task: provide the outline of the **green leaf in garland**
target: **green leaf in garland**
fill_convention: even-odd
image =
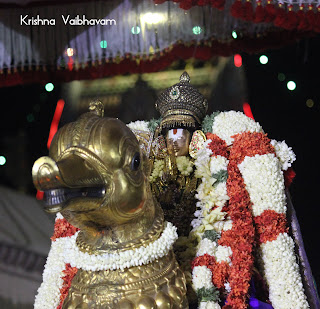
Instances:
[[[220,301],[219,294],[219,292],[217,288],[213,286],[214,287],[208,288],[204,288],[206,287],[201,288],[196,291],[199,304],[201,302],[207,302],[209,301],[216,302]]]
[[[219,112],[214,112],[210,115],[206,115],[202,123],[202,130],[205,134],[209,132],[210,133],[212,133],[212,128],[214,120],[214,118],[221,112],[217,111]]]
[[[154,119],[154,118],[150,120],[148,124],[148,129],[149,127],[150,131],[154,133],[156,129],[160,124],[160,123],[162,120],[161,116],[159,119]]]
[[[202,239],[206,238],[212,241],[212,242],[216,242],[220,237],[220,234],[214,230],[205,230],[204,234],[202,235]]]
[[[216,179],[216,183],[215,181],[214,185],[219,183],[224,182],[226,181],[228,177],[228,173],[227,170],[221,170],[217,173],[212,174],[212,177]]]

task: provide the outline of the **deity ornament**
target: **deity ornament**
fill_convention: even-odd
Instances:
[[[190,77],[186,71],[180,77],[180,82],[166,89],[160,94],[155,105],[161,115],[161,121],[155,131],[155,136],[153,144],[153,151],[150,159],[154,166],[157,166],[159,160],[163,160],[163,169],[160,177],[153,177],[151,185],[152,191],[164,210],[165,219],[169,218],[177,227],[179,236],[187,236],[190,231],[190,223],[193,217],[196,202],[194,196],[199,181],[194,176],[193,170],[194,166],[193,162],[197,152],[200,149],[206,138],[200,128],[201,123],[206,114],[208,106],[207,100],[203,96],[197,89],[190,84]]]
[[[71,237],[59,238],[52,246],[59,244],[58,256],[62,264],[69,264],[77,270],[69,289],[60,304],[62,308],[172,308],[188,308],[185,277],[176,260],[172,250],[172,244],[177,237],[174,226],[170,223],[164,222],[162,210],[152,196],[146,174],[148,167],[148,161],[137,139],[130,129],[118,119],[104,118],[102,104],[95,101],[90,107],[90,111],[82,115],[77,121],[67,124],[58,131],[52,142],[48,156],[39,158],[34,164],[32,172],[34,184],[38,190],[44,191],[45,210],[52,213],[58,213],[79,231]],[[41,303],[41,297],[50,291],[43,292],[45,287],[41,286],[36,301],[35,308],[46,308]],[[54,254],[50,251],[44,275],[44,286],[50,264],[49,258]],[[58,308],[59,302],[47,307]]]

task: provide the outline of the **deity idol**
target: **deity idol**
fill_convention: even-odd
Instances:
[[[148,136],[147,154],[152,165],[150,176],[152,192],[163,208],[166,218],[171,221],[178,227],[179,239],[175,247],[175,251],[189,281],[188,295],[190,307],[194,307],[194,291],[197,297],[198,308],[228,309],[257,308],[273,309],[292,308],[319,308],[319,302],[313,282],[310,268],[303,247],[300,230],[290,200],[286,197],[287,185],[290,179],[291,165],[295,159],[294,151],[284,143],[269,139],[257,122],[240,112],[218,112],[205,116],[207,109],[207,103],[203,96],[190,84],[190,77],[184,71],[179,83],[168,88],[159,96],[156,105],[162,117],[158,120],[133,122],[128,125],[137,136]]]

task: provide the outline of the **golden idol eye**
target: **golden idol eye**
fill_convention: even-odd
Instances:
[[[131,170],[136,171],[137,171],[140,165],[140,153],[136,152],[133,157],[131,161],[131,165],[130,166]]]

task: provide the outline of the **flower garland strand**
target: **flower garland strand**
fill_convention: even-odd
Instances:
[[[197,190],[196,196],[199,201],[197,204],[198,209],[195,214],[197,218],[193,220],[192,224],[194,228],[193,232],[197,235],[200,240],[197,250],[197,258],[192,262],[193,272],[193,285],[198,296],[199,304],[199,308],[205,308],[220,309],[219,296],[225,289],[232,253],[230,246],[222,246],[217,244],[222,230],[231,228],[232,224],[231,220],[226,220],[227,214],[223,209],[229,199],[226,186],[228,161],[226,157],[228,156],[227,145],[217,135],[206,133],[207,140],[204,145],[205,147],[200,150],[195,162],[196,168],[196,177],[203,179]]]
[[[34,309],[60,309],[71,285],[71,281],[76,274],[78,269],[94,271],[111,269],[112,270],[119,269],[123,270],[124,268],[146,264],[164,256],[172,249],[173,244],[178,237],[176,229],[171,223],[166,222],[165,227],[160,237],[155,241],[147,246],[112,254],[92,255],[80,251],[76,244],[76,240],[79,230],[74,227],[70,224],[58,213],[56,220],[55,230],[51,247],[43,273],[43,281],[38,290],[35,300]]]
[[[212,123],[212,133],[207,133],[207,141],[199,152],[195,164],[196,168],[195,175],[203,180],[197,190],[198,208],[195,214],[196,219],[192,221],[193,231],[198,237],[199,241],[197,257],[192,261],[194,286],[198,292],[199,298],[199,308],[219,308],[218,303],[217,286],[220,293],[228,293],[226,303],[223,308],[247,308],[248,290],[253,268],[253,249],[256,242],[259,247],[261,270],[270,288],[270,299],[275,309],[290,308],[309,308],[303,289],[298,264],[295,258],[293,241],[288,234],[284,189],[283,170],[289,175],[289,182],[295,176],[290,167],[295,158],[292,149],[283,142],[270,141],[263,132],[260,125],[239,112],[230,112],[216,113],[207,119],[207,127]],[[222,207],[215,204],[219,199],[213,193],[214,184],[219,178],[223,181],[226,176],[228,202]],[[224,155],[228,161],[226,175],[218,171],[212,173],[214,165],[219,166],[219,162],[213,160],[214,155]],[[217,262],[217,248],[230,248],[229,257],[225,256],[223,264]],[[215,300],[206,297],[202,298],[211,287]],[[211,270],[213,289],[210,283],[208,270]],[[227,221],[232,223],[225,229]],[[206,270],[197,270],[199,266]],[[204,286],[208,288],[203,291]]]
[[[285,187],[281,170],[281,162],[272,154],[266,154],[253,157],[246,157],[239,166],[253,203],[253,214],[254,214],[259,243],[260,265],[269,286],[269,297],[275,309],[282,308],[309,308],[304,291],[299,270],[299,266],[296,260],[293,240],[288,234],[288,227],[285,214],[286,212],[286,197],[284,191]]]

